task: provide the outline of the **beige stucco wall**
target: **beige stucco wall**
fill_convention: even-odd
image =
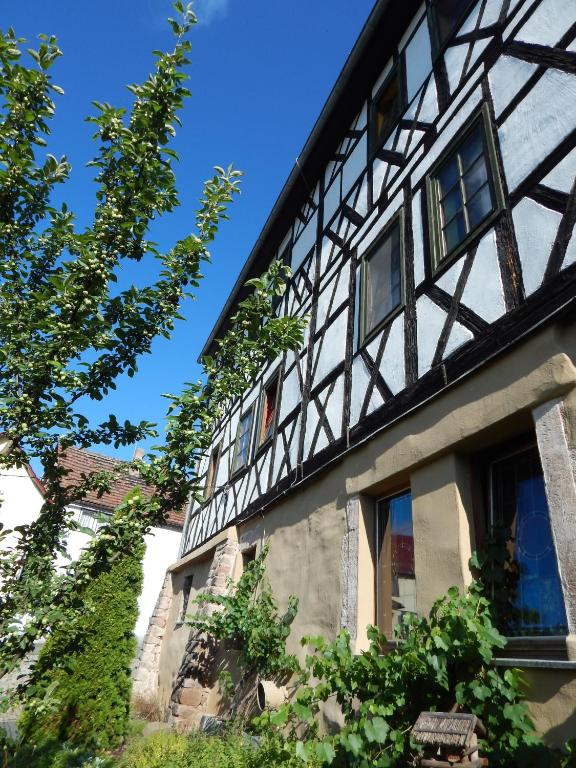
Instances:
[[[401,488],[412,487],[418,612],[427,613],[433,601],[454,584],[463,586],[471,580],[467,562],[474,545],[474,512],[480,503],[474,455],[534,429],[532,411],[537,405],[555,398],[565,398],[569,435],[576,436],[576,327],[551,326],[508,353],[380,432],[322,474],[287,493],[262,515],[255,516],[238,527],[238,541],[268,541],[271,547],[266,570],[280,608],[285,607],[290,593],[298,595],[301,603],[287,647],[302,657],[301,636],[319,634],[332,638],[340,628],[342,615],[352,615],[342,607],[347,579],[357,577],[356,650],[366,647],[365,625],[374,622],[374,575],[372,531],[375,499]],[[566,670],[531,670],[529,699],[538,730],[556,744],[573,728],[576,699],[576,675]],[[187,638],[185,629],[172,629],[167,651],[162,656],[163,696],[168,690]],[[358,499],[357,540],[350,538],[350,499]],[[207,556],[216,544],[214,539],[190,557]],[[345,554],[343,542],[355,540],[356,552]],[[207,560],[201,577],[206,579],[209,564]],[[179,602],[174,600],[174,622]]]

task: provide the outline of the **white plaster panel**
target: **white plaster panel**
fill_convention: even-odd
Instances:
[[[434,77],[430,77],[426,89],[420,110],[419,119],[425,122],[433,122],[438,115],[438,105],[436,85]]]
[[[481,90],[478,86],[478,78],[473,78],[462,90],[457,99],[453,100],[451,104],[438,121],[438,131],[444,132],[446,126],[450,123],[448,130],[452,130],[452,135],[462,125],[476,105],[482,100],[482,94]],[[454,125],[458,125],[455,130]]]
[[[375,83],[372,89],[372,97],[375,97],[392,69],[393,65],[393,60],[391,57],[386,64],[382,72]]]
[[[328,237],[323,237],[320,258],[320,274],[324,274],[328,266],[331,257],[336,247],[332,241]]]
[[[334,321],[325,332],[320,349],[318,353],[316,371],[314,377],[313,385],[318,383],[344,359],[345,354],[348,313],[345,309]]]
[[[513,210],[512,212],[522,269],[525,291],[526,295],[533,293],[541,284],[547,264],[551,249],[555,239],[561,215],[525,197]]]
[[[499,116],[537,68],[537,65],[509,56],[504,55],[499,58],[489,73],[489,79],[490,87],[493,98],[496,116]]]
[[[367,251],[371,245],[401,206],[403,198],[403,194],[401,190],[393,199],[382,213],[378,216],[377,220],[358,245],[358,257],[362,256]],[[357,238],[355,241],[358,242]]]
[[[314,455],[318,453],[326,447],[328,446],[328,438],[324,429],[321,429],[317,439],[315,448]]]
[[[336,381],[333,391],[328,400],[326,407],[326,415],[335,439],[338,439],[342,433],[342,408],[344,397],[344,378],[341,374]]]
[[[292,250],[292,269],[296,269],[301,263],[315,245],[317,224],[317,213],[315,213],[308,223],[294,246]]]
[[[281,256],[286,247],[289,245],[291,239],[292,233],[292,227],[290,227],[290,228],[282,241],[278,251],[278,256]]]
[[[576,229],[575,229],[569,242],[563,262],[562,269],[564,269],[572,264],[576,262]]]
[[[459,31],[459,35],[467,34],[475,30],[477,25],[481,2],[478,2],[468,16],[466,20],[461,27]]]
[[[353,205],[354,209],[363,216],[367,215],[368,207],[368,187],[369,187],[367,174],[365,175],[362,182],[359,187],[356,194],[356,198]]]
[[[365,101],[352,126],[353,130],[362,130],[366,127],[367,123],[367,105],[366,101]]]
[[[316,406],[314,402],[310,402],[307,409],[307,415],[304,438],[304,456],[306,457],[309,455],[314,435],[319,419],[319,417]]]
[[[373,197],[375,201],[380,195],[382,189],[382,185],[387,171],[389,167],[388,163],[376,158],[373,163]]]
[[[510,192],[514,190],[523,179],[576,127],[576,79],[573,75],[550,69],[543,76],[499,130],[501,148]]]
[[[325,174],[325,186],[326,188],[329,184],[337,164],[332,160],[327,163]]]
[[[368,369],[360,354],[353,360],[352,369],[352,383],[351,396],[350,419],[350,424],[354,425],[358,422],[362,405],[370,377]]]
[[[370,230],[379,217],[379,212],[377,207],[375,207],[364,223],[356,232],[351,240],[350,247],[355,247],[366,235]]]
[[[362,173],[366,167],[367,159],[367,134],[364,133],[351,154],[347,159],[342,168],[342,194],[344,197]]]
[[[567,46],[567,50],[572,52],[576,52],[576,38]]]
[[[301,395],[297,369],[295,367],[283,381],[279,414],[279,420],[282,421],[288,413],[289,413],[300,403]]]
[[[455,321],[449,336],[444,353],[444,358],[448,357],[453,352],[457,349],[475,338],[471,332],[457,321]]]
[[[423,230],[421,204],[422,206],[422,196],[419,190],[414,196],[412,202],[412,224],[414,251],[414,278],[415,286],[417,286],[425,279],[424,258],[424,253]]]
[[[487,2],[482,17],[480,27],[484,28],[498,22],[499,17],[502,7],[502,0],[487,0]]]
[[[425,5],[426,4],[422,3],[412,18],[410,23],[406,29],[399,42],[398,46],[398,50],[402,51],[406,45],[420,21],[425,11]]]
[[[407,129],[402,129],[398,131],[398,133],[395,148],[396,151],[404,153],[406,150],[407,145],[410,137],[411,131]]]
[[[573,149],[542,181],[543,184],[557,190],[569,193],[576,179],[576,149]]]
[[[448,293],[448,294],[453,295],[456,289],[457,283],[461,273],[464,261],[464,257],[462,257],[436,281],[437,286]]]
[[[448,75],[450,89],[452,93],[456,90],[460,82],[469,47],[469,44],[463,44],[449,47],[446,52],[445,57],[445,63]]]
[[[405,375],[404,347],[404,314],[402,313],[396,317],[392,323],[380,367],[380,371],[389,388],[394,395],[403,390],[406,386]]]
[[[457,133],[473,111],[480,103],[482,99],[480,88],[475,88],[471,93],[467,93],[458,103],[460,107],[459,111],[453,111],[454,117],[448,124],[446,118],[446,114],[440,119],[438,126],[442,131],[434,144],[424,156],[424,160],[419,164],[412,177],[412,182],[413,186],[417,185],[423,176],[433,164]],[[441,129],[439,125],[446,126]]]
[[[374,339],[366,346],[366,350],[369,356],[375,361],[383,334],[384,331],[382,331],[376,335]]]
[[[368,404],[367,411],[367,415],[371,413],[383,405],[385,401],[376,387],[374,387]]]
[[[418,371],[420,376],[430,369],[434,356],[440,335],[445,323],[447,315],[445,311],[439,307],[426,296],[422,296],[416,301],[417,327]]]
[[[555,46],[568,29],[576,22],[576,2],[572,0],[542,0],[537,6],[526,23],[519,31],[515,39],[527,42],[551,46]]]
[[[496,245],[495,233],[492,229],[483,237],[478,246],[476,254],[462,297],[461,302],[488,322],[492,322],[506,313],[506,307]]]
[[[487,39],[479,40],[474,43],[471,56],[467,68],[467,72],[471,71],[475,63],[478,59],[482,53],[491,41],[491,39]]]
[[[426,15],[405,50],[407,90],[408,102],[412,100],[423,84],[430,73],[432,68],[429,30]]]

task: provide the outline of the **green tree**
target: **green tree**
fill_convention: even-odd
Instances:
[[[127,732],[131,686],[130,671],[136,648],[136,642],[133,631],[138,612],[137,599],[142,586],[142,559],[145,547],[141,545],[115,559],[109,570],[103,571],[85,587],[82,596],[83,610],[70,624],[58,625],[42,649],[29,682],[27,704],[19,722],[20,737],[27,744],[41,744],[52,739],[97,749],[115,748],[122,742]]]
[[[65,472],[58,464],[58,451],[69,446],[128,445],[156,434],[155,425],[144,421],[134,425],[113,415],[101,423],[92,425],[82,413],[82,402],[104,399],[120,374],[134,375],[141,355],[149,353],[155,336],[169,337],[187,292],[199,286],[202,265],[210,259],[208,249],[234,195],[239,191],[239,171],[219,168],[205,184],[193,232],[162,253],[148,237],[152,221],[179,205],[173,166],[178,157],[168,144],[180,123],[178,115],[189,93],[184,84],[190,46],[188,35],[196,20],[190,8],[176,1],[177,19],[170,19],[176,42],[171,53],[156,52],[155,70],[142,84],[129,86],[134,102],[129,110],[95,102],[96,114],[92,118],[98,150],[91,164],[95,167],[96,203],[92,224],[79,231],[69,206],[53,204],[54,188],[67,180],[71,169],[65,157],[58,159],[45,151],[55,96],[63,91],[51,81],[50,69],[61,54],[54,37],[42,36],[38,49],[22,53],[23,42],[10,29],[0,37],[0,433],[11,442],[10,454],[0,457],[0,467],[20,466],[36,458],[42,463],[47,497],[38,520],[29,526],[20,526],[17,546],[0,553],[0,671],[12,670],[38,639],[74,623],[83,606],[80,597],[89,582],[108,570],[116,558],[134,550],[150,527],[162,521],[169,509],[181,508],[191,494],[199,494],[194,466],[209,444],[212,428],[230,401],[241,393],[264,363],[302,343],[303,319],[276,316],[273,300],[283,292],[288,269],[274,262],[263,276],[250,282],[251,294],[240,305],[228,333],[204,365],[205,381],[187,385],[179,396],[170,396],[164,444],[133,466],[156,492],[149,501],[136,496],[123,501],[110,523],[101,529],[81,558],[64,573],[55,573],[54,557],[73,525],[68,505],[85,497],[90,489],[104,494],[115,481],[115,472],[91,473],[73,488],[65,484]],[[146,257],[158,259],[158,279],[149,285],[117,290],[119,270]]]

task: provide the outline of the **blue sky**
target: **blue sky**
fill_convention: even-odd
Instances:
[[[161,421],[166,407],[161,392],[178,392],[184,382],[198,378],[197,356],[212,327],[372,7],[374,0],[292,0],[291,4],[270,0],[198,0],[195,7],[201,23],[193,30],[189,88],[193,91],[182,115],[184,124],[174,144],[182,159],[176,170],[182,206],[153,229],[152,236],[164,249],[190,230],[199,193],[213,166],[233,164],[245,172],[242,195],[235,202],[212,250],[213,264],[205,268],[205,278],[194,301],[184,305],[185,322],[179,323],[171,341],[156,341],[152,355],[142,359],[135,379],[122,379],[115,393],[100,403],[89,403],[83,410],[89,418],[100,419],[113,412],[121,419]],[[93,156],[92,127],[82,119],[91,113],[91,100],[123,105],[130,99],[124,85],[143,80],[151,67],[151,50],[168,48],[173,42],[164,20],[171,12],[170,3],[163,0],[102,0],[98,4],[68,0],[3,0],[2,28],[12,27],[32,44],[39,33],[56,34],[64,55],[53,69],[54,81],[64,88],[65,96],[59,98],[49,150],[56,155],[66,153],[73,166],[72,180],[64,196],[82,224],[89,222],[95,193],[85,163]],[[146,266],[136,264],[125,279],[138,283],[151,277]],[[122,459],[131,457],[132,448],[117,453]]]

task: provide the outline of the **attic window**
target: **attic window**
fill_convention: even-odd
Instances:
[[[405,82],[402,60],[399,60],[385,81],[372,102],[370,126],[370,143],[372,156],[376,153],[388,138],[399,119],[406,105]]]

